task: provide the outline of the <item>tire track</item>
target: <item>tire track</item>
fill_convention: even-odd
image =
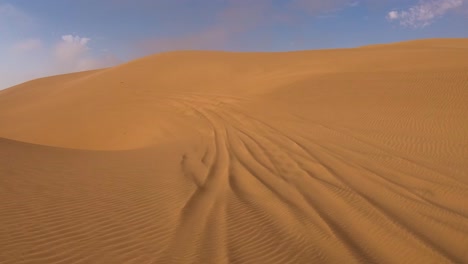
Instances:
[[[385,219],[389,219],[400,232],[412,234],[413,241],[419,241],[419,245],[431,252],[442,257],[441,261],[458,262],[457,257],[440,247],[422,233],[416,228],[399,221],[400,216],[392,214],[393,209],[388,208],[378,202],[372,202],[372,198],[367,193],[359,190],[360,188],[340,175],[346,174],[344,171],[365,171],[365,181],[381,185],[384,190],[388,190],[390,194],[396,195],[405,201],[415,204],[417,208],[428,203],[432,206],[436,206],[422,196],[409,192],[405,186],[383,176],[353,161],[347,161],[342,157],[330,149],[318,143],[313,143],[312,141],[300,142],[267,124],[232,108],[220,109],[218,104],[207,104],[208,100],[204,99],[204,104],[222,120],[229,129],[233,131],[229,137],[234,138],[231,142],[233,146],[232,153],[236,159],[251,177],[257,178],[265,188],[269,190],[284,203],[295,208],[294,212],[307,212],[312,208],[327,225],[324,230],[330,230],[349,250],[357,258],[358,262],[376,260],[375,256],[367,255],[367,250],[354,243],[355,235],[341,228],[342,222],[335,222],[335,216],[329,214],[331,208],[321,208],[319,200],[305,190],[302,184],[304,178],[314,179],[311,173],[305,169],[303,164],[309,162],[318,163],[326,169],[345,189],[350,191],[359,198],[361,202]],[[280,146],[287,153],[282,162],[286,162],[303,176],[290,178],[295,172],[282,171],[278,166],[281,161],[270,156],[268,149],[274,146]],[[319,181],[319,185],[326,186],[325,190],[329,189],[329,194],[333,193],[323,181]],[[316,151],[312,152],[303,145],[314,146]],[[188,101],[200,105],[196,98],[189,98]],[[343,167],[343,173],[331,168]],[[282,194],[284,187],[286,190],[293,187],[287,194]],[[282,179],[282,183],[273,184],[277,179]],[[296,219],[304,219],[303,216],[296,216]],[[317,218],[309,215],[307,219]],[[338,195],[338,200],[344,199]],[[241,122],[239,116],[243,117]],[[317,186],[316,190],[322,188]],[[258,135],[263,132],[263,136]]]

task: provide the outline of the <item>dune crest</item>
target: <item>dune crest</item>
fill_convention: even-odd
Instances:
[[[207,51],[181,51],[153,55],[112,68],[38,79],[0,92],[0,263],[464,263],[468,262],[468,63],[467,39],[436,39],[349,49],[268,53],[246,53]]]

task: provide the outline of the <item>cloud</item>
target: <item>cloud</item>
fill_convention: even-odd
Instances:
[[[0,63],[0,89],[2,89],[28,80],[47,76],[108,67],[116,65],[121,62],[118,58],[108,51],[93,52],[90,38],[71,35],[67,34],[49,44],[37,38],[32,38],[12,43],[5,49],[0,49],[0,57],[3,63]]]
[[[72,62],[72,63],[80,59],[80,57],[85,56],[89,49],[87,45],[91,39],[87,38],[82,38],[78,36],[68,35],[63,35],[60,42],[56,45],[55,50],[55,55],[58,60],[67,63]]]
[[[418,4],[409,8],[408,10],[398,11],[394,10],[390,11],[387,15],[387,19],[390,21],[398,21],[401,25],[405,27],[418,28],[422,28],[427,26],[433,23],[437,19],[445,15],[449,12],[453,11],[459,8],[464,4],[464,0],[425,0],[427,1],[420,0]]]
[[[63,35],[58,43],[54,46],[54,57],[57,65],[56,69],[62,72],[68,72],[89,70],[113,65],[118,62],[114,57],[109,55],[103,56],[95,56],[91,53],[91,49],[88,45],[92,39],[89,38],[71,35]]]
[[[43,45],[41,40],[36,38],[29,38],[31,39],[26,39],[22,41],[18,42],[13,45],[12,50],[15,54],[23,54],[27,53],[41,49],[42,45]]]
[[[399,13],[396,11],[390,11],[387,16],[388,19],[391,20],[395,20],[399,18]]]

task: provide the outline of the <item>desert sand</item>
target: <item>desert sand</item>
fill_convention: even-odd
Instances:
[[[0,264],[53,263],[366,263],[468,263],[468,39],[430,39],[346,49],[267,53],[243,53],[212,51],[182,51],[157,54],[111,68],[38,79],[0,91]]]

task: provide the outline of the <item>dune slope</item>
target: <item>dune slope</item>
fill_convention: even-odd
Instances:
[[[172,52],[154,55],[112,68],[38,79],[0,92],[0,263],[468,263],[468,60],[468,41],[463,39],[436,39],[350,49],[272,53],[240,53],[197,51]]]

